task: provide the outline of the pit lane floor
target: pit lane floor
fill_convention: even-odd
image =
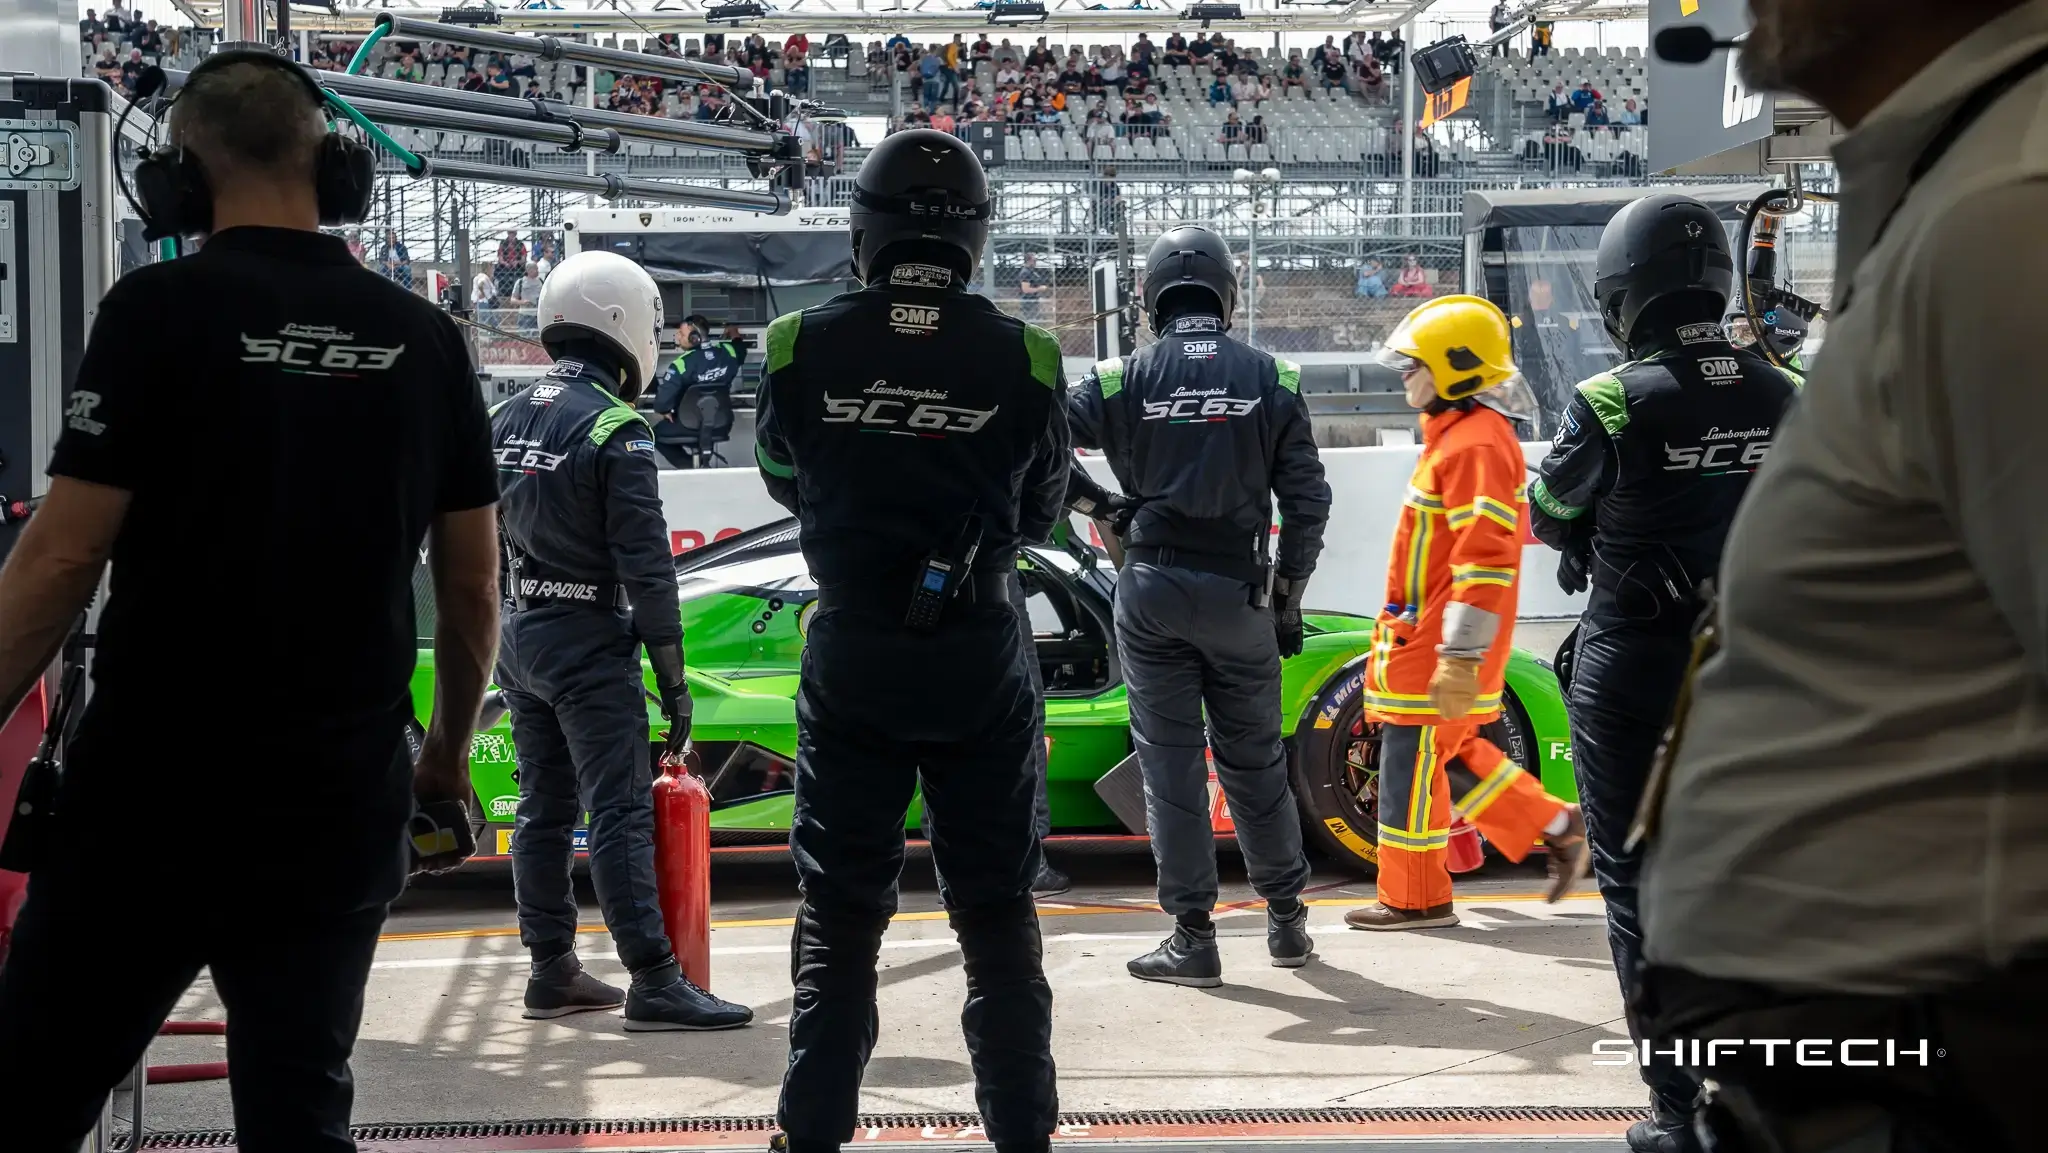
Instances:
[[[1166,1110],[1358,1110],[1399,1121],[1408,1107],[1579,1107],[1576,1118],[1502,1129],[1425,1111],[1417,1128],[1318,1125],[1298,1133],[1241,1132],[1239,1138],[1431,1140],[1456,1136],[1504,1149],[1607,1149],[1645,1098],[1632,1068],[1592,1065],[1592,1042],[1626,1035],[1597,900],[1588,890],[1552,907],[1540,902],[1541,865],[1493,863],[1458,882],[1460,927],[1389,935],[1346,931],[1343,911],[1372,900],[1372,884],[1324,868],[1308,895],[1319,957],[1298,971],[1270,968],[1263,949],[1263,916],[1233,854],[1224,854],[1225,904],[1218,917],[1227,983],[1214,991],[1135,983],[1123,966],[1169,930],[1151,902],[1151,860],[1141,845],[1088,854],[1056,842],[1052,858],[1075,876],[1075,888],[1039,905],[1055,1006],[1061,1105],[1070,1114]],[[626,1034],[611,1013],[532,1023],[519,1018],[526,959],[512,917],[509,868],[492,862],[418,885],[395,906],[372,975],[355,1063],[359,1125],[553,1119],[761,1118],[772,1115],[787,1042],[789,925],[797,894],[785,859],[719,862],[714,871],[713,987],[758,1011],[754,1027],[720,1034]],[[914,856],[905,871],[902,909],[881,951],[881,1037],[866,1079],[863,1112],[907,1118],[903,1139],[922,1143],[954,1137],[922,1114],[972,1114],[972,1082],[958,1030],[961,961],[940,909],[929,859]],[[231,1128],[226,1084],[152,1086],[144,1126],[153,1133]],[[512,1143],[366,1142],[365,1149],[680,1148],[705,1142],[619,1144],[585,1139]],[[219,1060],[219,1038],[162,1038],[152,1063]],[[587,924],[580,952],[593,973],[624,983],[601,926]],[[217,1018],[220,1007],[204,975],[176,1011],[179,1019]],[[1170,1135],[1128,1123],[1123,1130],[1081,1127],[1067,1139],[1137,1141]],[[766,1134],[740,1131],[715,1142],[760,1148]],[[581,900],[589,923],[597,908],[585,885]],[[1606,1136],[1605,1146],[1554,1141]]]

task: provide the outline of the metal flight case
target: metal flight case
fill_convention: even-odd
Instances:
[[[47,483],[43,472],[71,404],[71,387],[99,301],[115,277],[112,109],[118,98],[98,79],[0,75],[0,276],[0,560],[4,558]]]

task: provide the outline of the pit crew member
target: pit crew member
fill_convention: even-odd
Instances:
[[[1592,870],[1606,904],[1610,945],[1624,992],[1631,990],[1642,952],[1637,889],[1642,857],[1624,845],[1691,653],[1691,630],[1704,605],[1695,589],[1716,571],[1731,521],[1795,391],[1795,378],[1729,341],[1719,322],[1726,308],[1733,267],[1726,231],[1712,209],[1691,197],[1667,194],[1645,197],[1626,206],[1606,226],[1596,258],[1594,296],[1609,334],[1630,361],[1578,385],[1529,497],[1535,534],[1564,554],[1559,578],[1569,593],[1591,588],[1574,643],[1567,691],[1574,769],[1592,848]],[[1639,1151],[1691,1149],[1688,1122],[1697,1084],[1673,1063],[1638,1066],[1651,1091],[1654,1117],[1631,1126],[1629,1141]]]
[[[654,403],[656,444],[664,458],[675,468],[699,468],[714,450],[722,432],[731,427],[731,390],[740,378],[746,350],[734,339],[712,341],[710,321],[700,314],[692,314],[676,327],[677,345],[684,350],[661,375]]]
[[[628,1031],[721,1029],[746,1025],[752,1012],[698,988],[683,975],[673,955],[655,888],[651,775],[640,653],[644,649],[654,672],[671,753],[683,749],[691,719],[678,600],[650,430],[631,404],[653,376],[662,308],[655,283],[637,264],[611,252],[570,256],[550,275],[539,300],[540,337],[557,362],[545,377],[493,408],[492,431],[501,482],[507,596],[497,677],[510,712],[519,770],[519,799],[511,851],[522,940],[533,957],[524,1015],[538,1019],[621,1006]],[[577,915],[571,880],[574,826],[589,813],[589,866],[607,926],[632,980],[625,993],[583,972],[574,951]]]
[[[1217,897],[1216,861],[1207,787],[1210,749],[1254,888],[1268,903],[1268,946],[1273,965],[1298,968],[1313,950],[1299,894],[1309,873],[1280,730],[1280,659],[1302,651],[1301,597],[1319,555],[1331,497],[1298,388],[1299,368],[1235,341],[1227,333],[1239,291],[1230,255],[1222,239],[1206,228],[1183,225],[1162,235],[1149,250],[1143,299],[1157,342],[1126,358],[1098,363],[1073,391],[1069,412],[1077,444],[1103,450],[1122,489],[1140,501],[1127,528],[1115,609],[1117,640],[1130,699],[1132,733],[1145,783],[1148,823],[1162,910],[1175,917],[1176,929],[1157,949],[1127,964],[1134,978],[1200,987],[1222,983],[1212,913]],[[1275,498],[1282,518],[1277,559],[1268,555]]]
[[[853,1136],[862,1071],[876,1039],[876,965],[881,938],[896,909],[907,809],[920,783],[942,898],[961,946],[968,990],[962,1023],[976,1078],[978,1108],[998,1151],[1045,1150],[1056,1122],[1050,998],[1031,888],[1042,858],[1033,814],[1039,706],[1027,633],[1014,607],[1018,546],[1044,540],[1062,513],[1070,460],[1058,344],[1050,334],[999,313],[986,298],[968,292],[986,239],[990,206],[986,174],[963,141],[928,129],[889,135],[861,166],[850,220],[856,272],[866,287],[774,322],[766,332],[756,455],[768,492],[800,519],[802,550],[821,589],[808,634],[797,704],[798,748],[791,844],[804,895],[795,930],[790,1052],[777,1116],[790,1153],[835,1149]]]

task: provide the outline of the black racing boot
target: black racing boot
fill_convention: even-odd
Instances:
[[[1071,879],[1064,873],[1051,866],[1049,862],[1042,862],[1030,889],[1034,898],[1042,898],[1065,892],[1071,888]]]
[[[749,1024],[753,1018],[753,1010],[723,1000],[697,986],[683,975],[674,960],[635,974],[626,995],[623,1016],[626,1031],[708,1031],[735,1028]]]
[[[1267,912],[1268,946],[1272,966],[1286,968],[1298,968],[1303,966],[1313,957],[1313,940],[1305,929],[1308,911],[1305,905],[1298,899],[1269,901]]]
[[[1636,1122],[1626,1132],[1626,1143],[1631,1153],[1700,1153],[1701,1147],[1691,1128],[1690,1117],[1667,1110],[1660,1102],[1653,1102],[1652,1117]]]
[[[1198,988],[1212,988],[1221,986],[1221,965],[1213,923],[1204,915],[1198,923],[1183,918],[1172,935],[1152,952],[1128,962],[1128,972],[1138,979]]]
[[[576,1013],[616,1009],[624,1003],[625,995],[620,989],[595,978],[583,970],[575,953],[569,952],[533,962],[525,992],[523,1018],[538,1020],[552,1019]]]

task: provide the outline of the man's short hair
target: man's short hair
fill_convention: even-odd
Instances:
[[[258,63],[234,63],[208,72],[178,95],[169,114],[172,141],[195,154],[209,174],[241,172],[312,178],[326,128],[324,116],[311,100],[305,82],[276,67]]]

